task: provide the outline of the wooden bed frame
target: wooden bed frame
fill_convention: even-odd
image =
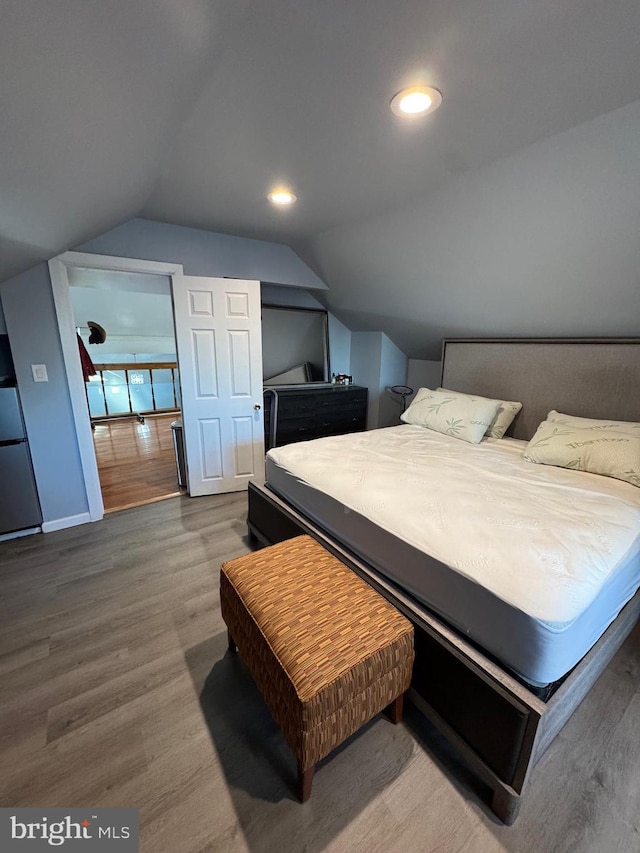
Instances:
[[[249,534],[265,546],[304,533],[312,535],[410,618],[415,627],[416,659],[409,697],[492,790],[491,809],[507,825],[514,822],[530,772],[615,654],[640,617],[640,590],[593,647],[546,702],[397,586],[378,573],[321,528],[267,488],[250,483],[248,522]],[[640,340],[460,340],[443,342],[443,387],[523,402],[522,417],[517,418],[508,433],[520,438],[528,438],[551,408],[574,415],[640,421],[640,400],[634,390],[640,387]]]

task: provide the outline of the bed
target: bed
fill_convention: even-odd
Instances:
[[[640,421],[640,340],[460,340],[444,342],[442,386],[455,390],[524,403],[505,438],[472,445],[411,425],[296,445],[273,452],[267,460],[267,487],[250,486],[248,523],[251,534],[266,545],[308,531],[367,580],[413,620],[416,631],[416,662],[410,697],[493,789],[492,809],[506,823],[514,821],[530,771],[633,627],[640,611],[638,539],[640,510],[634,487],[611,478],[522,462],[522,448],[551,409],[587,417]],[[559,549],[571,532],[571,520],[587,510],[580,528],[594,535],[575,544],[573,562],[560,573],[551,545],[545,571],[535,579],[528,565],[512,565],[511,554],[522,552],[518,542],[531,540],[540,553],[540,537],[556,536]],[[465,493],[465,479],[481,490],[485,531],[480,544],[467,534],[474,523]],[[390,492],[394,477],[402,486],[387,502],[382,496]],[[429,489],[429,476],[438,488]]]

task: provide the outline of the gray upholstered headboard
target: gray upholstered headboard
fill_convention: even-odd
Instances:
[[[454,390],[522,402],[523,407],[506,435],[528,440],[550,410],[586,417],[617,419],[640,422],[640,339],[448,339],[443,342],[442,377],[441,386]]]

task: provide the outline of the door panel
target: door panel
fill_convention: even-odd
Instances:
[[[200,428],[200,448],[203,464],[203,478],[207,481],[223,479],[223,468],[221,430],[220,418],[206,420],[202,418],[199,422]]]
[[[229,331],[230,370],[231,378],[231,393],[233,397],[250,397],[252,392],[251,361],[251,353],[249,332],[245,330]]]
[[[253,463],[252,443],[253,423],[253,417],[237,417],[233,419],[235,459],[234,460],[234,474],[236,477],[240,476],[251,477],[256,474]]]
[[[194,360],[193,365],[197,388],[197,394],[200,399],[207,397],[218,397],[217,364],[215,330],[192,330]]]
[[[189,313],[191,317],[213,317],[214,313],[213,302],[213,296],[210,291],[198,290],[194,288],[189,291],[189,305],[190,309]]]
[[[264,446],[262,400],[261,317],[259,282],[184,276],[173,278],[174,307],[177,345],[181,371],[182,405],[189,492],[193,496],[246,489],[249,479],[264,482]]]
[[[227,318],[232,319],[249,319],[249,307],[248,296],[246,293],[234,292],[227,291]]]

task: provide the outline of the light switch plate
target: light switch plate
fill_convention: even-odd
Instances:
[[[48,382],[48,378],[47,369],[45,364],[32,364],[31,366],[33,378],[34,382]]]

